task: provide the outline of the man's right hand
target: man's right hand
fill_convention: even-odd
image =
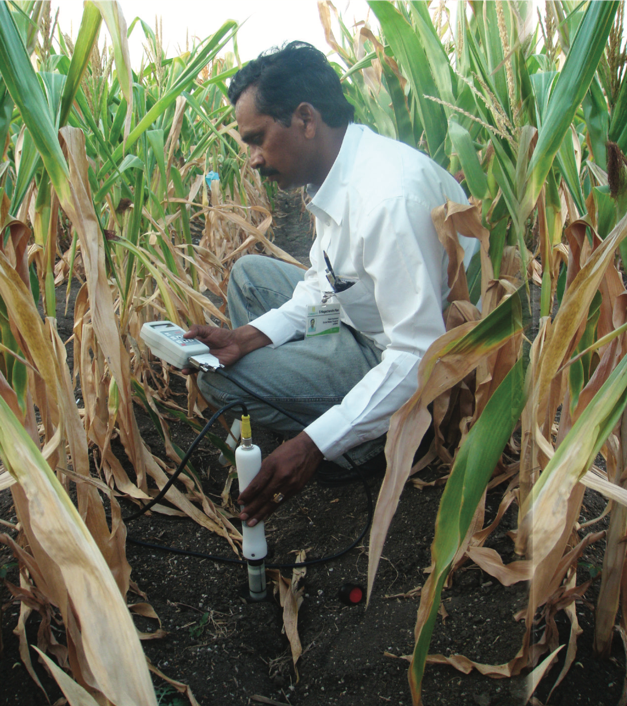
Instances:
[[[253,326],[247,325],[231,330],[211,326],[194,324],[184,335],[185,339],[195,338],[209,347],[211,353],[226,367],[230,366],[252,351],[270,344],[271,340],[264,334]],[[188,373],[193,372],[187,368],[182,371]]]

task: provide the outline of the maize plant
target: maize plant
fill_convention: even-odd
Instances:
[[[433,418],[436,434],[432,458],[437,455],[451,468],[437,518],[430,575],[422,589],[409,677],[414,703],[421,704],[421,684],[426,662],[449,663],[466,672],[474,667],[496,678],[535,668],[527,699],[559,648],[554,618],[558,602],[570,621],[571,631],[565,662],[553,688],[562,681],[575,659],[578,624],[573,601],[586,589],[576,584],[576,564],[586,546],[604,534],[576,532],[585,486],[604,494],[611,512],[596,620],[595,649],[608,654],[625,579],[625,407],[626,403],[624,258],[626,253],[627,118],[623,2],[548,2],[539,23],[530,2],[458,2],[456,19],[446,3],[410,2],[369,2],[380,28],[376,34],[365,22],[351,32],[329,1],[318,3],[327,39],[342,63],[336,65],[360,121],[424,151],[461,181],[471,205],[448,204],[431,215],[449,255],[450,305],[446,313],[447,334],[435,342],[420,364],[418,393],[392,418],[387,447],[388,470],[380,492],[371,535],[369,586],[371,590],[389,525],[407,478],[423,466],[412,468],[413,455]],[[443,588],[450,583],[454,570],[469,559],[503,583],[529,582],[525,638],[519,653],[504,665],[477,664],[460,655],[427,655]],[[503,508],[517,496],[519,521],[515,546],[522,559],[505,566],[496,551],[483,545],[496,525],[483,526],[486,488],[508,479]],[[458,260],[456,233],[480,239],[481,255],[465,274]],[[461,383],[475,391],[471,409],[453,414]],[[532,641],[532,629],[537,618],[544,621],[543,636]],[[594,465],[599,452],[605,460],[606,472]],[[532,320],[538,330],[534,339],[529,332]]]

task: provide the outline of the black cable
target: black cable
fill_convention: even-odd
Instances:
[[[126,522],[133,520],[142,515],[162,499],[183,470],[195,449],[215,422],[223,413],[236,406],[242,407],[244,415],[248,413],[244,402],[238,400],[224,406],[213,415],[191,445],[183,459],[170,479],[157,496],[133,514],[122,519]],[[351,544],[336,554],[327,557],[289,564],[264,564],[268,568],[289,569],[302,568],[332,561],[339,558],[353,549],[365,535],[371,524],[373,513],[372,495],[367,482],[359,468],[348,454],[342,454],[356,472],[363,485],[367,500],[367,521],[359,535]],[[127,539],[130,543],[154,549],[159,549],[173,553],[207,559],[218,562],[242,565],[247,565],[247,561],[228,557],[213,555],[187,550],[183,550],[146,542],[127,535]],[[273,408],[302,426],[308,426],[302,420],[269,400],[264,398],[243,384],[231,377],[219,367],[215,371],[253,397]]]
[[[333,555],[316,559],[288,564],[281,564],[265,563],[265,568],[276,569],[294,569],[307,567],[336,560],[356,547],[369,529],[373,513],[372,498],[370,489],[366,481],[362,478],[367,498],[368,504],[368,519],[366,524],[357,538],[348,546],[339,552]],[[157,544],[150,543],[127,536],[127,541],[134,544],[154,549],[159,549],[178,554],[186,555],[218,562],[242,565],[246,566],[248,561],[221,556],[206,554],[205,553],[178,549]]]
[[[134,520],[145,513],[163,498],[184,469],[193,452],[214,423],[223,413],[236,406],[241,407],[244,415],[248,414],[247,408],[244,402],[238,400],[224,406],[214,414],[190,446],[187,452],[174,473],[158,494],[146,504],[134,513],[122,519],[125,523]]]

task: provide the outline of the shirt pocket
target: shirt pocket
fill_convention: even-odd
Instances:
[[[352,326],[360,332],[373,334],[382,332],[382,322],[377,309],[373,294],[366,286],[363,282],[358,280],[355,284],[343,291],[335,294],[336,300],[340,303],[342,310],[342,319],[347,323]]]

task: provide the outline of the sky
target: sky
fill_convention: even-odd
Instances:
[[[202,39],[212,34],[228,19],[245,22],[238,33],[238,47],[243,61],[254,58],[265,49],[296,39],[307,41],[326,53],[331,51],[325,40],[317,8],[317,0],[119,0],[128,26],[137,15],[154,28],[156,15],[162,18],[163,43],[170,58],[185,49],[187,30],[191,41],[194,35]],[[53,7],[59,7],[59,21],[62,31],[76,37],[82,14],[83,0],[53,0]],[[349,27],[356,20],[365,20],[369,10],[366,0],[336,0],[334,4]],[[129,41],[132,66],[138,70],[141,59],[144,36],[140,26],[136,25]],[[100,30],[102,39],[107,30]]]

